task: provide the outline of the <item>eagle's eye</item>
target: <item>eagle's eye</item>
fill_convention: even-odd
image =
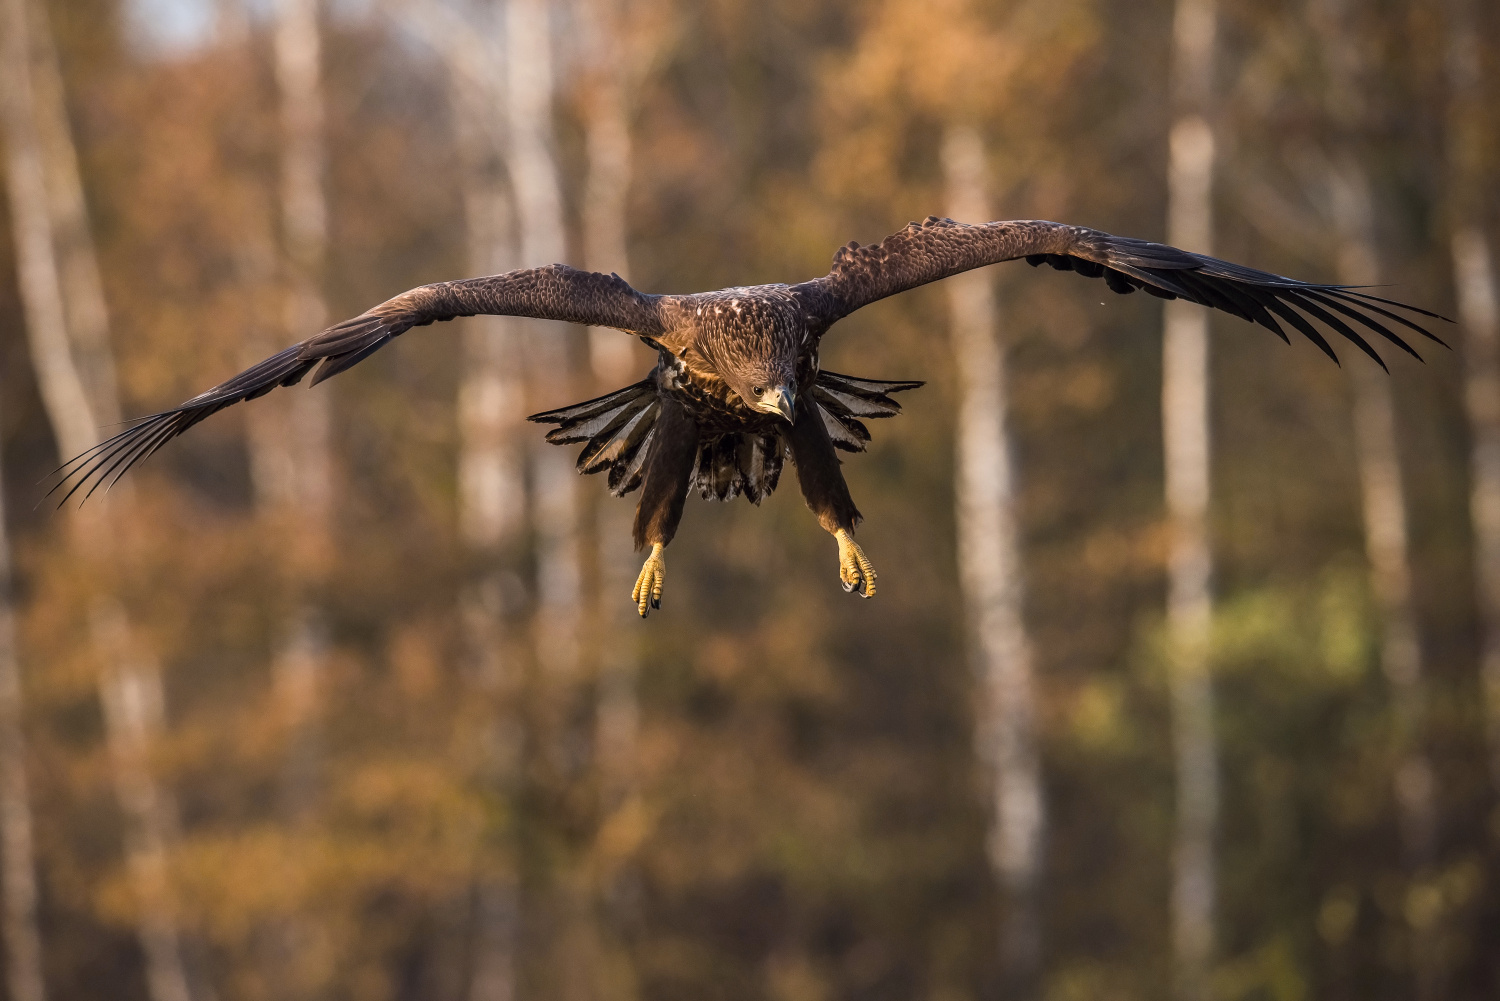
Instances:
[[[764,395],[766,391],[764,386],[756,386],[752,388],[753,394],[759,397]]]

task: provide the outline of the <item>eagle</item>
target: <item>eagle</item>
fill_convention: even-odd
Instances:
[[[559,445],[585,443],[576,464],[580,473],[608,472],[608,488],[616,497],[640,490],[633,528],[635,547],[650,550],[631,594],[641,617],[660,605],[665,579],[664,549],[673,539],[691,489],[707,499],[727,500],[742,494],[755,504],[775,490],[786,458],[791,458],[806,505],[836,541],[842,589],[873,597],[877,571],[852,535],[861,518],[842,474],[838,451],[862,452],[871,438],[863,420],[893,416],[902,408],[891,396],[923,384],[840,375],[819,366],[821,339],[838,320],[877,300],[972,269],[1018,259],[1100,280],[1116,293],[1144,292],[1224,311],[1268,329],[1289,343],[1284,322],[1338,363],[1337,355],[1312,321],[1317,320],[1387,367],[1364,335],[1372,333],[1420,360],[1420,356],[1392,327],[1403,327],[1442,345],[1441,339],[1394,308],[1441,320],[1438,314],[1374,295],[1360,287],[1299,281],[1149,241],[1119,237],[1081,226],[1030,220],[967,224],[931,215],[870,246],[851,242],[836,251],[828,274],[799,284],[768,284],[689,294],[643,294],[621,278],[556,264],[416,287],[295,344],[170,410],[147,416],[60,467],[54,492],[68,486],[60,504],[87,486],[83,499],[215,412],[310,378],[313,386],[353,366],[411,328],[472,315],[510,315],[617,329],[641,340],[657,352],[656,364],[642,381],[592,400],[533,415],[528,420],[556,426],[545,437]]]

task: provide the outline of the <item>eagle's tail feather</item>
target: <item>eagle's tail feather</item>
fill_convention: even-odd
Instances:
[[[903,409],[889,394],[918,388],[924,384],[918,381],[885,381],[859,378],[821,370],[813,389],[813,396],[820,409],[826,428],[835,447],[850,452],[863,452],[871,439],[869,431],[860,418],[871,419],[895,416]]]
[[[548,432],[545,440],[555,444],[586,443],[577,460],[578,472],[589,474],[609,470],[609,490],[617,497],[639,488],[660,408],[656,385],[648,379],[597,398],[528,417],[529,421],[559,425]],[[778,434],[738,433],[703,439],[691,483],[704,499],[729,500],[742,493],[756,505],[775,490],[785,460],[786,444]],[[848,451],[864,451],[871,436],[861,420],[894,416],[902,409],[888,394],[921,387],[922,382],[869,380],[824,371],[819,373],[812,395],[835,447]]]
[[[577,468],[581,473],[596,473],[609,470],[609,487],[612,494],[621,496],[637,488],[642,481],[645,460],[660,408],[655,385],[648,379],[594,399],[528,417],[532,422],[558,424],[546,436],[547,441],[556,444],[587,442],[578,459]]]
[[[691,481],[703,499],[725,501],[730,500],[742,493],[756,506],[776,489],[787,448],[780,434],[733,433],[700,440],[698,461]]]

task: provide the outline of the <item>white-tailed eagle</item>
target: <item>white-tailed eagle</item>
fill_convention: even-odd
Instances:
[[[582,473],[609,471],[609,490],[618,496],[642,488],[633,530],[637,548],[651,548],[632,595],[642,617],[659,604],[664,580],[663,550],[675,534],[690,487],[721,501],[743,493],[755,503],[775,489],[785,456],[792,457],[806,503],[837,541],[843,589],[873,597],[877,574],[851,534],[860,517],[841,474],[836,449],[861,452],[870,438],[863,419],[892,416],[901,409],[889,394],[921,385],[844,376],[819,369],[820,340],[836,321],[871,302],[971,269],[1020,258],[1102,280],[1116,293],[1146,292],[1229,312],[1288,339],[1282,323],[1296,329],[1337,362],[1337,356],[1312,321],[1321,322],[1385,366],[1364,335],[1373,333],[1415,357],[1418,353],[1392,328],[1400,326],[1441,343],[1431,332],[1387,306],[1439,319],[1436,315],[1347,286],[1302,282],[1159,244],[1047,221],[999,221],[975,226],[929,216],[873,245],[840,247],[828,275],[795,285],[774,284],[683,295],[641,294],[618,276],[584,272],[559,264],[415,288],[286,349],[173,409],[146,417],[60,468],[63,501],[88,485],[85,497],[214,412],[312,376],[311,386],[356,364],[410,328],[476,314],[523,316],[620,329],[657,349],[658,362],[643,381],[591,401],[535,415],[530,420],[558,425],[546,437],[557,444],[586,443],[577,464]]]

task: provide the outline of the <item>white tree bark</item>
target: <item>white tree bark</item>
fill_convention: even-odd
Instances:
[[[521,323],[508,317],[475,317],[462,332],[465,363],[458,391],[458,518],[460,534],[474,561],[474,574],[460,598],[466,643],[478,695],[495,705],[480,739],[488,751],[483,780],[502,795],[515,791],[519,764],[519,726],[506,706],[516,701],[524,656],[516,636],[529,600],[526,584],[516,570],[528,523],[524,444],[526,404]],[[492,0],[471,5],[465,17],[448,4],[399,0],[391,5],[401,24],[434,50],[446,69],[460,162],[469,272],[478,275],[504,272],[519,266],[516,213],[506,169],[509,116],[504,2]],[[521,908],[513,844],[505,844],[493,867],[475,879],[469,1001],[511,1001],[517,994]]]
[[[0,474],[0,897],[0,920],[3,924],[7,988],[12,1001],[45,1001],[46,991],[42,963],[42,946],[38,923],[38,892],[32,815],[27,778],[21,659],[17,642],[10,550],[5,520],[4,481]]]
[[[494,695],[500,687],[514,682],[517,671],[506,655],[509,626],[515,625],[525,591],[513,564],[525,535],[527,512],[524,450],[521,440],[526,410],[524,374],[516,360],[523,356],[514,318],[475,317],[462,333],[466,363],[458,391],[459,446],[459,531],[477,561],[477,580],[464,602],[470,627],[470,645],[482,687]],[[502,62],[481,66],[478,79],[463,72],[458,63],[461,54],[449,51],[450,88],[463,167],[462,190],[471,274],[497,274],[517,267],[514,212],[501,161],[504,121]]]
[[[1449,84],[1448,145],[1450,244],[1463,345],[1466,406],[1472,434],[1470,504],[1474,538],[1474,557],[1481,627],[1481,682],[1484,693],[1492,782],[1500,791],[1500,295],[1491,240],[1478,223],[1490,186],[1485,155],[1489,126],[1473,4],[1468,0],[1449,0],[1447,71]]]
[[[587,74],[581,82],[588,168],[582,211],[584,263],[589,270],[630,278],[627,243],[627,204],[633,161],[630,113],[641,71],[650,60],[655,40],[651,33],[629,30],[636,10],[624,0],[583,0],[576,7]],[[600,493],[594,505],[597,570],[590,598],[600,625],[595,703],[594,762],[599,784],[600,832],[611,828],[614,819],[642,809],[638,751],[640,720],[638,685],[640,666],[639,636],[633,608],[622,599],[630,592],[638,564],[632,533],[634,505]],[[594,864],[592,891],[601,914],[602,946],[622,954],[637,916],[631,882],[638,877],[630,858],[610,857]],[[611,328],[590,328],[588,346],[595,393],[603,394],[639,380],[648,368],[632,339]],[[600,983],[606,997],[632,997],[614,978]]]
[[[1041,940],[1039,898],[1045,812],[1035,735],[1033,653],[1023,620],[1024,588],[1015,504],[1015,486],[1006,416],[1006,362],[991,274],[976,270],[947,282],[951,333],[959,390],[956,452],[956,491],[959,568],[969,626],[979,667],[981,699],[976,722],[976,742],[981,762],[989,774],[991,817],[989,856],[1008,903],[1000,946],[1008,997],[1029,998],[1038,995]],[[949,125],[942,148],[949,214],[957,220],[977,223],[990,219],[984,147],[973,127]]]
[[[33,79],[30,0],[3,0],[5,20],[3,33],[5,85],[0,91],[5,114],[7,185],[27,335],[42,401],[57,438],[60,452],[69,458],[95,443],[99,421],[71,351],[46,174],[39,111]]]
[[[513,317],[477,317],[465,332],[466,369],[459,392],[462,443],[460,463],[460,521],[462,534],[472,547],[491,552],[514,544],[527,523],[524,455],[519,441],[526,411],[524,373],[517,364],[522,348]],[[463,165],[463,194],[470,272],[477,275],[502,273],[519,266],[514,202],[505,178],[506,88],[503,54],[488,58],[443,38]],[[502,10],[491,4],[480,8],[486,15],[488,34],[498,35]]]
[[[323,186],[324,165],[323,100],[320,67],[321,38],[317,0],[277,0],[274,45],[282,127],[280,173],[280,199],[286,287],[285,320],[287,337],[298,341],[325,327],[328,315],[321,288],[327,248],[327,209]],[[284,455],[267,461],[262,468],[275,471],[256,486],[269,504],[298,511],[297,519],[313,536],[326,534],[332,493],[328,435],[328,393],[301,392],[292,395],[288,420],[279,437]]]
[[[645,55],[632,49],[624,0],[584,0],[579,6],[579,19],[586,34],[585,57],[591,70],[585,102],[585,139],[588,163],[583,209],[584,267],[601,273],[615,272],[628,281],[627,200],[631,180],[633,153],[629,119],[636,65],[645,61]],[[618,388],[619,380],[629,379],[637,364],[631,340],[611,328],[590,328],[590,362],[595,376],[606,389]]]
[[[513,634],[523,621],[527,589],[514,565],[525,539],[528,514],[523,436],[526,409],[524,371],[516,362],[524,356],[517,321],[506,317],[477,317],[463,334],[467,366],[459,388],[460,454],[459,460],[460,530],[479,566],[463,600],[469,645],[481,691],[496,704],[485,743],[490,749],[487,782],[502,793],[515,790],[519,763],[517,724],[505,702],[514,702],[520,679],[521,648]],[[449,28],[434,39],[447,65],[463,168],[463,192],[470,270],[474,274],[500,273],[519,266],[514,204],[506,180],[503,154],[508,130],[504,53],[487,58],[479,47],[502,37],[504,6],[490,2],[477,7],[479,46]],[[516,996],[521,911],[514,844],[507,844],[497,868],[476,882],[474,960],[469,988],[470,1001],[510,1001]]]
[[[506,6],[499,0],[470,4],[467,18],[442,1],[388,0],[402,27],[417,36],[437,54],[448,74],[450,101],[461,164],[461,189],[466,231],[468,271],[475,275],[500,273],[520,266],[515,204],[507,175],[509,120],[507,51],[504,45]],[[464,326],[463,341],[466,362],[458,391],[460,446],[458,481],[460,534],[469,547],[492,561],[498,553],[516,545],[528,523],[524,452],[519,437],[525,430],[525,372],[516,362],[525,352],[518,321],[508,317],[475,317]],[[514,593],[517,583],[511,580],[504,589]]]
[[[1382,621],[1380,664],[1391,689],[1397,758],[1392,778],[1404,859],[1414,879],[1425,879],[1433,865],[1438,824],[1435,774],[1424,746],[1427,700],[1425,674],[1413,597],[1405,492],[1403,484],[1390,376],[1362,359],[1355,359],[1350,375],[1354,390],[1353,416],[1371,589]],[[1350,156],[1336,160],[1331,179],[1333,217],[1340,244],[1337,257],[1339,281],[1349,284],[1368,285],[1380,282],[1373,221],[1373,200],[1363,168]],[[1412,961],[1417,998],[1426,1000],[1439,996],[1435,929],[1425,924],[1412,926]]]
[[[332,484],[329,393],[303,390],[293,393],[282,408],[267,408],[251,416],[252,471],[262,513],[282,523],[295,541],[294,607],[281,627],[271,662],[276,701],[288,739],[280,794],[283,817],[300,834],[311,828],[319,794],[321,693],[328,654],[327,629],[318,599],[331,543]],[[324,185],[325,166],[324,101],[321,68],[322,40],[318,0],[276,0],[273,49],[281,125],[279,183],[285,342],[301,340],[327,325],[328,313],[322,289],[328,242],[328,211]],[[305,914],[290,914],[273,930],[272,981],[286,997],[308,997],[319,990],[302,968],[317,929]]]
[[[132,822],[126,830],[126,859],[135,887],[139,905],[138,936],[147,958],[147,984],[152,1001],[192,1001],[168,867],[169,850],[178,837],[177,813],[172,798],[164,794],[150,772],[150,747],[164,724],[164,700],[159,670],[153,660],[136,649],[132,632],[119,602],[102,598],[93,610],[91,627],[98,643],[112,652],[111,662],[98,681],[110,739],[110,751],[117,799]]]
[[[274,48],[281,117],[280,200],[286,297],[284,319],[286,340],[299,340],[326,326],[327,312],[321,288],[327,245],[327,209],[323,186],[324,165],[323,102],[320,66],[321,40],[317,0],[277,0]],[[294,392],[286,409],[255,415],[262,423],[251,438],[258,496],[264,510],[295,525],[300,545],[312,555],[304,587],[315,591],[321,572],[317,555],[327,550],[332,495],[327,392]],[[321,613],[313,596],[304,593],[283,629],[274,664],[275,684],[291,738],[283,794],[288,816],[300,822],[316,799],[316,720],[327,645]]]
[[[1176,996],[1183,1001],[1202,1001],[1209,996],[1216,893],[1215,839],[1219,806],[1213,695],[1208,657],[1212,614],[1212,560],[1207,523],[1210,483],[1208,315],[1201,307],[1174,300],[1165,309],[1163,360],[1163,416],[1165,491],[1169,529],[1167,628],[1177,800],[1172,870],[1172,932]],[[1174,24],[1174,87],[1178,113],[1170,135],[1168,242],[1199,253],[1212,252],[1212,183],[1215,141],[1205,113],[1212,87],[1216,25],[1215,0],[1177,0]]]
[[[214,14],[213,35],[214,43],[225,48],[243,44],[250,35],[250,20],[245,0],[214,0]]]
[[[584,519],[574,453],[535,439],[531,456],[532,520],[536,566],[534,643],[544,721],[533,744],[560,775],[577,776],[587,761],[578,752],[588,738],[576,731],[565,709],[576,699],[580,682]],[[567,253],[559,169],[553,151],[553,103],[555,87],[550,5],[547,0],[506,0],[507,92],[508,125],[507,164],[515,200],[523,267],[562,261]],[[550,954],[567,960],[544,964],[555,985],[548,990],[567,1001],[595,994],[597,929],[592,919],[592,904],[576,871],[551,874],[548,896],[538,909],[549,915]],[[579,387],[571,362],[573,331],[563,323],[523,320],[530,381],[538,406],[555,406],[577,400]]]
[[[506,160],[515,199],[523,267],[562,261],[565,255],[565,231],[558,171],[552,152],[552,102],[554,89],[549,6],[545,0],[507,0],[505,23],[508,62],[507,99],[509,135]],[[532,453],[533,524],[536,540],[537,586],[536,650],[540,668],[552,678],[563,680],[575,677],[580,653],[577,634],[581,582],[577,478],[570,453],[540,442]],[[539,398],[564,403],[575,389],[569,359],[567,327],[553,321],[523,321],[531,382]]]
[[[1381,665],[1391,690],[1396,758],[1392,780],[1404,858],[1414,882],[1428,877],[1433,860],[1438,823],[1434,772],[1425,749],[1426,711],[1425,674],[1413,597],[1406,507],[1390,378],[1361,359],[1353,359],[1351,378],[1354,391],[1353,417],[1371,588],[1382,622]],[[1358,11],[1345,0],[1314,0],[1309,17],[1320,35],[1329,78],[1327,108],[1334,127],[1328,174],[1329,203],[1337,245],[1337,269],[1340,282],[1364,285],[1380,282],[1373,193],[1357,145],[1368,125],[1366,44],[1361,35]],[[1430,923],[1411,926],[1411,961],[1417,999],[1438,997],[1439,967],[1435,929]]]
[[[29,1],[33,99],[37,110],[36,120],[45,169],[49,209],[69,340],[74,344],[73,356],[92,407],[92,416],[102,427],[121,421],[109,331],[109,321],[67,109],[58,59],[44,5]]]
[[[546,0],[505,0],[505,22],[508,73],[506,90],[509,132],[507,163],[511,174],[520,227],[521,256],[526,267],[561,261],[566,252],[561,189],[552,150],[552,104],[554,90],[550,6]]]
[[[517,994],[518,940],[521,920],[518,887],[513,879],[483,881],[476,889],[475,937],[474,941],[475,957],[469,989],[469,1001],[513,1001]]]
[[[1438,824],[1435,774],[1424,746],[1427,702],[1425,674],[1413,598],[1406,506],[1390,377],[1372,365],[1356,358],[1350,374],[1354,389],[1354,422],[1371,588],[1382,622],[1380,660],[1391,691],[1397,757],[1392,778],[1404,859],[1414,880],[1427,879],[1434,861]],[[1364,176],[1355,167],[1347,167],[1334,199],[1336,226],[1343,244],[1339,254],[1339,281],[1365,285],[1379,282],[1370,218],[1372,208]],[[1417,999],[1440,997],[1436,930],[1425,922],[1411,927],[1411,958]]]
[[[71,458],[98,442],[98,415],[120,412],[108,351],[107,329],[72,141],[62,105],[61,74],[49,39],[35,40],[46,28],[44,17],[25,0],[3,0],[4,85],[0,87],[7,152],[7,185],[15,234],[23,309],[39,389],[62,456]],[[168,852],[175,835],[171,795],[157,785],[142,751],[160,726],[160,714],[131,715],[140,700],[120,702],[118,691],[161,692],[159,667],[147,652],[132,649],[131,628],[117,597],[99,597],[90,631],[102,665],[99,681],[117,793],[126,821],[126,860],[139,905],[138,936],[145,956],[147,986],[154,1001],[191,1001],[167,869]],[[112,535],[107,513],[97,507],[74,517],[72,528],[84,538],[86,551],[107,553]],[[83,336],[74,338],[70,321],[81,324]],[[72,238],[67,246],[59,245],[59,232]],[[86,386],[86,372],[99,384]]]
[[[1465,365],[1465,400],[1472,433],[1470,505],[1474,536],[1475,566],[1482,623],[1481,680],[1484,694],[1492,783],[1500,791],[1500,297],[1490,243],[1483,230],[1467,224],[1454,230],[1451,242]]]
[[[585,97],[585,138],[589,165],[582,209],[585,268],[602,273],[614,272],[629,281],[626,211],[633,156],[629,117],[632,95],[631,63],[641,56],[630,49],[630,36],[622,30],[626,14],[622,0],[586,0],[580,7],[580,20],[588,26],[586,55],[592,74]],[[603,808],[607,815],[628,803],[636,793],[635,757],[639,716],[636,688],[639,665],[634,634],[625,634],[633,618],[622,596],[628,593],[635,576],[636,562],[632,541],[633,506],[606,496],[597,507],[599,578],[596,600],[607,632],[599,667],[595,756],[599,764]],[[637,381],[643,372],[632,339],[611,328],[589,328],[589,358],[597,392],[604,393]]]
[[[1400,757],[1393,781],[1407,862],[1418,871],[1431,863],[1436,829],[1433,773],[1421,745],[1425,707],[1424,672],[1413,603],[1405,494],[1402,479],[1390,377],[1358,358],[1350,371],[1355,392],[1354,417],[1366,542],[1372,589],[1382,620],[1381,664],[1392,689]],[[1372,198],[1364,171],[1353,159],[1343,159],[1332,177],[1332,209],[1340,244],[1337,256],[1339,281],[1368,286],[1380,282],[1374,239]]]

